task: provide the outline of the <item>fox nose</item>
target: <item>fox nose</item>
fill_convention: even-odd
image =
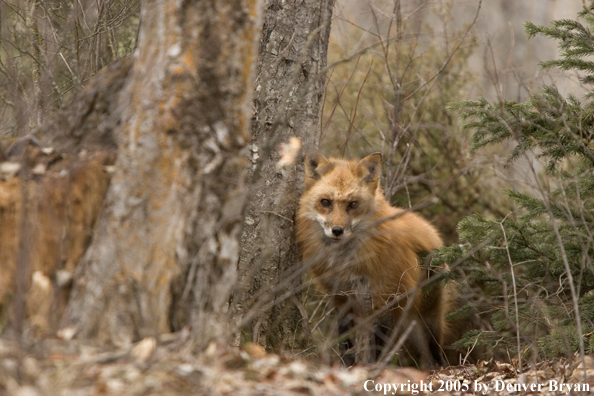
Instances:
[[[338,236],[342,235],[344,231],[343,227],[337,226],[336,226],[332,228],[332,234],[338,237]]]

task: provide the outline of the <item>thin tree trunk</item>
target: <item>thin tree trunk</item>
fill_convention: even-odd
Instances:
[[[290,136],[298,136],[306,146],[318,146],[320,131],[320,120],[324,91],[328,42],[334,0],[308,0],[297,2],[267,1],[264,17],[256,83],[255,114],[252,124],[253,143],[251,147],[252,171],[252,198],[246,215],[239,268],[244,289],[236,295],[236,314],[250,339],[274,350],[302,348],[309,344],[306,323],[300,310],[300,262],[294,235],[294,220],[302,183],[302,167],[279,171],[274,167],[279,158],[277,151],[279,143],[287,141]]]
[[[101,340],[119,344],[127,344],[139,338],[171,331],[190,323],[200,345],[226,334],[226,312],[230,291],[235,286],[245,197],[245,183],[247,160],[244,150],[249,140],[248,120],[251,115],[251,78],[256,59],[259,24],[258,0],[216,0],[200,1],[152,0],[143,4],[139,42],[125,92],[121,97],[122,121],[115,134],[118,144],[118,158],[103,212],[96,227],[93,240],[76,272],[73,293],[61,326],[74,329],[79,337],[99,336]]]

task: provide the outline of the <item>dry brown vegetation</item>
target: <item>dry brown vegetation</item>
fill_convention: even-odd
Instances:
[[[0,394],[23,396],[64,395],[229,395],[303,395],[336,396],[377,394],[404,395],[426,394],[457,395],[470,394],[493,395],[521,394],[527,395],[586,394],[585,385],[593,387],[594,361],[589,357],[584,363],[577,357],[543,362],[519,370],[516,360],[511,363],[489,362],[447,368],[429,373],[410,368],[357,366],[347,370],[338,366],[329,366],[268,353],[258,344],[246,344],[241,350],[212,342],[201,355],[194,354],[187,346],[188,331],[176,334],[162,335],[159,339],[147,338],[125,349],[105,350],[89,342],[49,340],[25,346],[4,339],[0,340]],[[584,373],[591,379],[584,380]]]

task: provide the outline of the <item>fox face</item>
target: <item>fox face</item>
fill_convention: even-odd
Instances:
[[[358,227],[365,226],[365,219],[372,219],[375,211],[376,196],[379,188],[379,177],[381,170],[381,154],[377,153],[368,156],[357,162],[332,159],[328,159],[318,152],[306,156],[305,167],[305,190],[300,203],[301,216],[319,224],[319,231],[323,233],[328,243],[352,238]]]

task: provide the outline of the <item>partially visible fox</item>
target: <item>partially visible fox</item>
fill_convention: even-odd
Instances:
[[[352,365],[356,360],[363,361],[376,360],[385,342],[400,319],[406,320],[400,328],[402,334],[413,320],[418,324],[409,334],[405,347],[414,359],[422,359],[425,367],[443,363],[443,343],[448,331],[445,316],[450,304],[448,292],[438,283],[428,293],[415,287],[427,276],[427,269],[423,270],[418,254],[431,251],[444,245],[438,232],[431,224],[414,213],[390,205],[385,199],[379,183],[382,158],[380,153],[372,154],[358,161],[349,161],[325,157],[319,152],[306,154],[304,189],[298,214],[297,237],[304,263],[310,267],[316,281],[323,291],[331,295],[338,312],[339,334],[349,333],[353,325],[364,328],[363,322],[371,315],[373,323],[370,354],[355,356],[352,339],[341,342],[341,354],[346,365]],[[413,299],[406,310],[408,299]]]

